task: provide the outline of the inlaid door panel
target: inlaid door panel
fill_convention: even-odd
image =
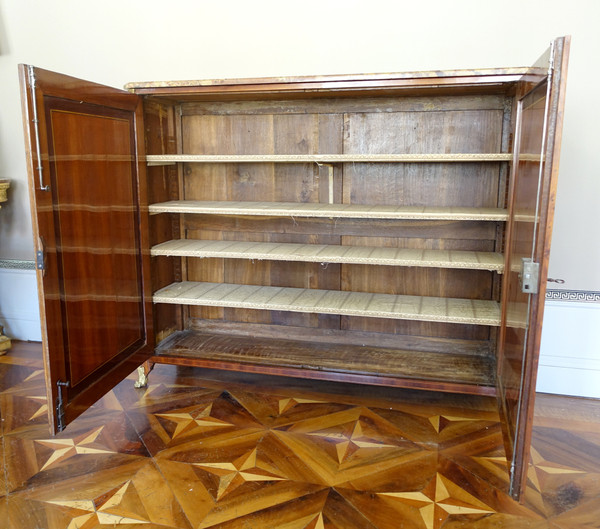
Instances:
[[[141,127],[138,97],[121,91],[84,82],[35,68],[21,66],[25,131],[27,137],[33,219],[39,250],[45,253],[45,265],[38,272],[38,277],[49,402],[52,430],[60,430],[143,361],[152,348],[150,291],[143,281],[149,277],[147,221],[143,206],[146,202],[142,165],[138,163],[142,142],[135,131]]]

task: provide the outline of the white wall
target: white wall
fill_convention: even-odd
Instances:
[[[593,66],[600,53],[600,3],[596,0],[506,0],[499,2],[469,0],[406,2],[399,0],[305,0],[296,3],[283,0],[166,0],[104,0],[98,3],[75,0],[0,0],[0,178],[14,179],[11,204],[3,208],[0,226],[0,258],[30,259],[33,253],[25,180],[25,164],[16,66],[20,61],[118,87],[127,82],[146,80],[373,72],[530,65],[556,35],[571,34],[573,38],[566,109],[564,139],[550,276],[566,279],[565,288],[600,291],[600,244],[590,244],[589,227],[600,225],[600,209],[596,205],[600,192],[600,159],[595,155],[600,139],[597,104],[592,106],[600,80],[599,70]]]
[[[0,0],[0,178],[12,179],[11,202],[0,210],[0,259],[33,259],[33,249],[27,197],[17,70],[17,63],[23,62],[118,87],[129,81],[373,72],[514,66],[526,66],[534,62],[555,36],[569,34],[573,36],[566,107],[564,135],[550,276],[565,279],[565,289],[600,291],[600,247],[596,230],[600,223],[600,158],[596,155],[600,142],[598,105],[594,105],[600,74],[595,62],[600,55],[600,3],[596,0],[505,0],[498,2],[475,0],[425,0],[416,3],[399,0],[305,0],[296,3],[283,0],[142,0],[103,0],[99,3],[76,0]],[[590,350],[598,349],[592,336],[583,346]]]

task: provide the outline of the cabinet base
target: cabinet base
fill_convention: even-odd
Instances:
[[[204,333],[193,331],[179,331],[160,343],[151,362],[174,364],[232,371],[313,379],[469,394],[492,396],[496,394],[494,373],[495,369],[494,359],[490,356],[450,353],[435,353],[420,351],[301,341]]]

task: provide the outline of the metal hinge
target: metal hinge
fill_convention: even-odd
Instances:
[[[540,267],[539,263],[534,262],[532,258],[522,258],[521,271],[519,278],[522,292],[529,294],[537,294],[539,287],[539,271]]]
[[[60,380],[57,380],[57,388],[58,386],[57,395],[56,413],[57,421],[57,428],[59,432],[63,431],[66,426],[64,420],[65,413],[64,408],[64,403],[62,395],[62,387],[70,388],[70,381],[64,382]]]
[[[34,127],[35,148],[37,168],[35,167],[38,173],[39,190],[43,191],[50,191],[50,186],[44,184],[43,171],[42,156],[40,142],[39,122],[37,110],[36,83],[35,70],[33,66],[28,66],[28,74],[32,95],[32,113],[33,115],[31,120]]]
[[[39,270],[43,271],[46,269],[45,260],[45,254],[43,250],[39,250],[37,251],[36,252],[36,269]]]
[[[33,66],[30,65],[27,67],[28,73],[30,87],[35,89],[36,85],[35,71]]]
[[[555,52],[555,43],[556,42],[552,41],[550,51],[548,73],[549,77],[553,72],[554,68]]]

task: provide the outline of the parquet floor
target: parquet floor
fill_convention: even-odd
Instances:
[[[507,471],[495,402],[491,399],[276,379],[224,376],[170,366],[156,366],[147,389],[134,389],[132,375],[56,437],[48,435],[44,386],[39,344],[20,344],[0,360],[0,411],[2,418],[3,497],[0,506],[0,527],[14,529],[173,528],[272,529],[372,529],[537,528],[569,529],[600,528],[600,401],[539,396],[538,400],[528,492],[522,506],[506,495]]]

